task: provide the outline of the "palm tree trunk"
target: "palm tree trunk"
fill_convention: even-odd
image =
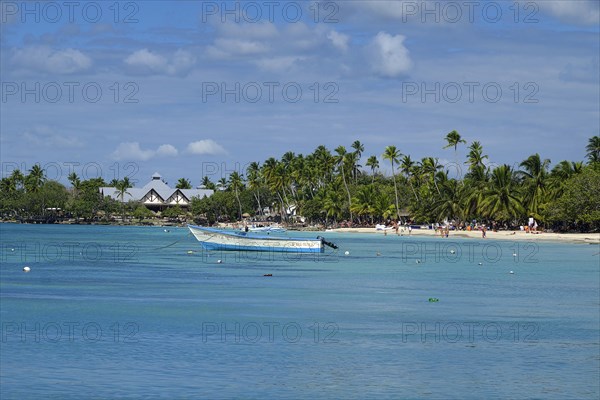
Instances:
[[[349,202],[349,206],[350,218],[351,222],[353,219],[353,214],[351,210],[351,204],[352,206],[350,193],[345,179],[343,164],[341,166],[342,175],[344,184],[347,194]]]
[[[392,172],[394,185],[395,193],[395,203],[397,216],[398,220],[400,218],[399,213],[399,204],[398,197],[397,186],[395,177],[393,161],[391,162],[392,168]]]

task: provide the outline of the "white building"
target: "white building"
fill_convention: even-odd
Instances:
[[[98,188],[103,196],[108,196],[113,199],[126,202],[131,201],[140,202],[150,209],[162,209],[168,206],[173,206],[178,205],[186,208],[194,197],[202,198],[213,194],[213,190],[205,189],[184,189],[170,188],[162,179],[161,175],[154,173],[151,181],[141,188],[129,188],[121,200],[119,193],[115,187],[104,187]]]

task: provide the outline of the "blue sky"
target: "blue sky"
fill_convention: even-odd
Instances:
[[[462,1],[236,2],[191,1],[81,2],[71,7],[62,2],[15,2],[2,0],[0,153],[3,177],[17,167],[28,170],[36,161],[46,167],[49,177],[64,181],[71,170],[86,178],[102,175],[106,180],[128,176],[141,185],[157,170],[169,183],[186,176],[196,186],[205,174],[214,181],[252,162],[280,156],[288,150],[306,155],[322,144],[330,149],[359,140],[365,145],[364,161],[370,155],[380,156],[387,145],[394,145],[414,159],[432,155],[446,163],[465,158],[466,145],[457,151],[443,149],[445,133],[456,129],[468,142],[479,140],[492,163],[516,164],[535,152],[555,163],[564,160],[583,160],[588,137],[600,134],[600,66],[599,2],[586,0],[519,2]]]

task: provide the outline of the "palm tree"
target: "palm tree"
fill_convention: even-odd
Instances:
[[[213,191],[216,190],[216,185],[212,182],[208,176],[204,176],[204,177],[201,182],[201,185],[205,187],[206,189],[213,190]]]
[[[590,164],[600,162],[600,136],[597,135],[592,137],[588,140],[588,144],[586,147],[586,151],[587,151],[586,155],[588,158]]]
[[[417,202],[419,199],[416,192],[412,182],[412,178],[413,172],[415,165],[414,161],[411,159],[410,155],[404,155],[401,161],[400,166],[402,172],[409,183]]]
[[[436,179],[436,175],[439,170],[443,168],[439,163],[439,160],[436,158],[430,157],[426,157],[421,160],[420,166],[422,173],[429,177],[430,183],[433,183],[439,196],[440,192]]]
[[[331,217],[335,220],[341,219],[343,215],[343,210],[342,206],[343,204],[343,200],[341,194],[336,190],[329,190],[326,194],[323,203],[323,211],[325,211],[327,217]]]
[[[356,213],[360,217],[366,215],[370,216],[371,222],[373,222],[373,216],[375,209],[373,205],[376,193],[373,185],[367,185],[361,187],[357,192],[352,204],[351,211]]]
[[[383,159],[390,161],[391,165],[393,181],[394,185],[395,197],[395,204],[397,217],[399,220],[399,206],[397,185],[395,176],[395,172],[394,163],[399,163],[399,159],[402,155],[399,150],[395,146],[391,145],[392,146],[387,146],[383,154]]]
[[[546,159],[542,161],[538,153],[530,156],[519,165],[524,168],[517,172],[517,175],[522,178],[524,193],[524,201],[528,213],[533,213],[540,220],[539,209],[540,205],[545,201],[546,187],[546,182],[548,175],[548,168],[550,164],[550,160]]]
[[[469,147],[469,152],[467,156],[467,161],[468,162],[464,163],[469,165],[469,169],[472,170],[478,167],[485,167],[483,160],[488,158],[488,156],[483,154],[483,149],[479,141],[474,141]]]
[[[481,203],[481,211],[484,215],[506,221],[516,218],[524,213],[525,211],[521,204],[519,196],[518,183],[511,167],[505,164],[494,169],[491,175],[489,185],[483,193]]]
[[[14,180],[9,177],[6,177],[1,179],[0,184],[0,192],[5,193],[12,193],[16,192],[16,185]]]
[[[365,150],[364,146],[359,140],[355,140],[352,144],[351,146],[354,150],[353,154],[357,157],[355,157],[355,162],[353,170],[353,175],[355,182],[357,178],[358,177],[360,165],[359,166],[358,161],[360,161],[362,154]]]
[[[347,184],[345,176],[344,165],[346,162],[347,155],[346,148],[340,144],[334,151],[338,154],[335,158],[336,164],[341,171],[342,175],[342,179],[344,184],[348,199],[349,204],[348,205],[351,209],[352,204],[350,192]],[[354,219],[353,218],[352,211],[350,211],[350,220]]]
[[[271,157],[263,163],[262,172],[264,179],[264,181],[268,188],[276,195],[280,202],[280,211],[282,218],[286,218],[287,216],[285,204],[284,200],[285,196],[285,192],[284,190],[286,178],[285,168],[282,162],[277,161],[275,158]]]
[[[446,142],[447,140],[447,145],[442,148],[446,149],[444,148],[454,147],[454,150],[456,154],[458,144],[462,143],[466,145],[466,140],[462,139],[460,134],[455,130],[453,130],[447,134],[445,138]]]
[[[260,166],[258,162],[251,162],[247,168],[246,173],[247,173],[249,189],[253,191],[253,194],[258,204],[259,214],[261,214],[263,210],[260,201],[260,195],[259,190],[261,185],[260,178]]]
[[[243,219],[242,218],[242,209],[241,202],[239,196],[239,192],[243,187],[243,182],[242,177],[236,170],[230,174],[229,179],[229,189],[233,190],[239,207],[239,220]]]
[[[30,170],[29,173],[25,179],[26,190],[32,192],[36,192],[39,190],[46,180],[45,173],[43,169],[41,168],[39,164],[35,164]]]
[[[13,182],[15,186],[15,190],[23,189],[24,187],[25,181],[25,177],[22,172],[18,169],[16,169],[11,173],[10,178]]]
[[[78,193],[81,188],[81,181],[80,179],[75,172],[71,172],[73,173],[69,174],[68,179],[72,186],[74,195],[77,196]]]
[[[122,211],[122,218],[123,222],[125,219],[124,195],[129,194],[131,193],[126,189],[128,189],[132,187],[128,177],[124,177],[123,180],[118,181],[116,185],[114,186],[115,188],[115,192],[120,199],[121,203]]]
[[[454,219],[463,220],[464,218],[463,196],[465,185],[459,185],[455,179],[443,179],[440,185],[441,187],[441,191],[440,198],[433,203],[433,212],[436,218],[440,221],[447,219],[450,220]]]
[[[184,178],[180,178],[177,183],[176,186],[177,189],[192,189],[192,187],[191,183],[188,179]]]
[[[373,155],[369,157],[365,165],[371,168],[372,178],[372,184],[374,181],[376,170],[377,169],[380,167],[379,162],[377,158],[377,156]]]

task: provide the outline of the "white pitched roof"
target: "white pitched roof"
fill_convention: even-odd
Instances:
[[[141,188],[129,188],[123,198],[123,202],[134,201],[140,201],[153,189],[162,199],[165,204],[170,197],[179,190],[189,201],[194,197],[202,198],[213,194],[213,191],[208,189],[184,189],[170,188],[166,183],[162,181],[160,174],[155,173],[147,184]],[[116,200],[121,200],[115,187],[102,187],[98,190],[105,196],[108,196]]]

